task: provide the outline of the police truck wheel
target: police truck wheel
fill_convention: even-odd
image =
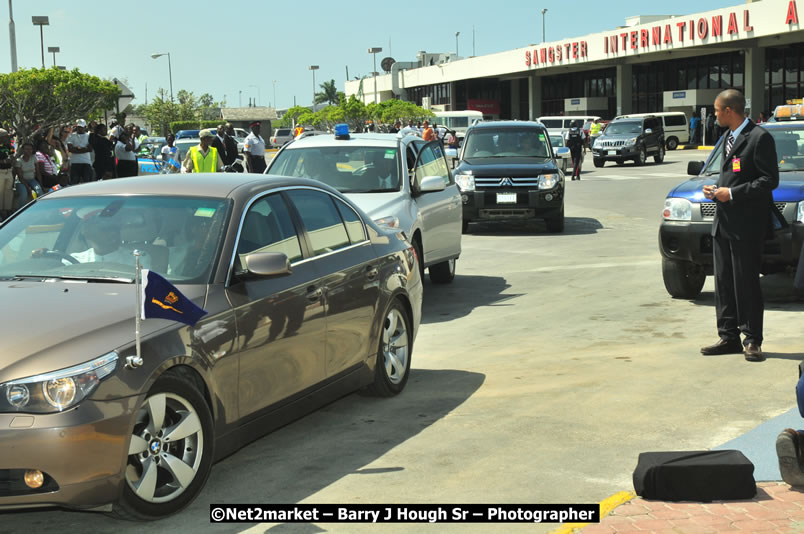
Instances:
[[[673,298],[692,299],[699,295],[705,282],[706,276],[705,272],[702,266],[690,262],[673,260],[662,257],[662,271],[664,284],[667,291]]]
[[[597,168],[601,168],[604,167],[606,161],[601,158],[593,158],[593,162],[595,167]]]

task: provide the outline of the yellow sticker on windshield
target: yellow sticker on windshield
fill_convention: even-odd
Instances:
[[[203,217],[208,217],[206,218],[212,217],[214,216],[216,209],[212,208],[197,208],[197,209],[194,214],[194,216]]]

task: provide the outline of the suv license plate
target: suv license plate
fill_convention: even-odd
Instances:
[[[496,197],[498,204],[504,204],[508,203],[515,204],[517,201],[517,197],[516,193],[497,193]]]
[[[617,154],[617,150],[609,150],[608,153],[608,155],[615,155]]]

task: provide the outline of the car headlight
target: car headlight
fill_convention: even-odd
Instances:
[[[475,189],[475,180],[473,175],[471,171],[462,171],[455,174],[455,180],[456,184],[461,192],[474,191]]]
[[[797,210],[797,221],[802,222],[804,223],[804,201],[798,203]]]
[[[103,379],[111,374],[117,366],[118,355],[115,351],[88,362],[68,368],[52,372],[10,381],[0,384],[0,412],[48,413],[62,411],[75,405],[92,393]]]
[[[539,176],[538,187],[541,190],[546,189],[550,189],[554,187],[560,183],[560,177],[558,173],[554,174],[547,174]]]
[[[379,225],[394,229],[399,228],[400,222],[398,218],[393,216],[389,216],[387,217],[383,217],[375,220],[374,222]]]
[[[672,220],[689,221],[692,217],[692,204],[689,200],[680,198],[669,198],[665,200],[665,205],[662,216],[666,220]]]
[[[636,144],[638,140],[638,137],[634,137],[630,139],[629,138],[626,142],[626,145],[632,146]]]

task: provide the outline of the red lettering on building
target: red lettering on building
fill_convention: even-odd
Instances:
[[[532,53],[532,61],[534,65],[538,65],[539,61],[538,60],[538,50],[534,49]]]
[[[787,13],[785,24],[798,24],[799,22],[797,12],[797,8],[795,0],[791,0],[789,3]]]
[[[685,22],[679,22],[678,24],[677,22],[678,29],[678,33],[679,37],[678,38],[679,42],[683,42],[684,40],[684,31],[686,24]]]
[[[630,48],[633,49],[637,49],[638,45],[638,33],[637,31],[634,31],[630,32]]]
[[[689,37],[690,41],[694,41],[695,37],[695,25],[693,20],[690,20],[687,34]]]
[[[718,37],[722,35],[722,16],[718,15],[712,17],[711,30],[711,37]]]
[[[525,54],[525,63],[527,67],[531,66],[531,53],[530,51],[526,51]]]
[[[571,58],[570,57],[570,55],[571,43],[568,43],[564,45],[565,49],[565,54],[567,59]]]
[[[665,24],[663,44],[672,44],[672,34],[671,27],[668,23],[666,26]]]
[[[621,47],[625,53],[627,48],[628,34],[629,33],[625,32],[620,34],[622,45]]]
[[[577,42],[573,42],[572,45],[572,55],[573,59],[577,59],[579,57],[578,54],[579,49],[578,48],[578,44]]]
[[[560,45],[555,47],[555,59],[560,62],[562,59],[562,48]]]
[[[588,55],[588,43],[585,41],[581,41],[580,44],[580,56],[585,59]]]
[[[709,26],[708,25],[708,21],[703,18],[699,18],[697,25],[697,33],[699,38],[703,40],[707,38]]]
[[[657,26],[652,28],[652,39],[651,44],[655,46],[661,45],[661,26]]]
[[[611,52],[613,53],[617,53],[618,51],[618,42],[619,44],[618,36],[614,35],[609,38],[609,47]]]
[[[640,44],[639,46],[643,48],[648,48],[649,46],[649,31],[646,29],[641,29],[640,32]]]
[[[540,60],[541,64],[545,64],[547,61],[547,49],[543,48],[541,49],[540,50]]]
[[[727,33],[730,35],[739,33],[737,19],[735,13],[730,13],[728,26]]]
[[[555,48],[551,47],[547,49],[547,58],[550,63],[554,63],[555,61],[555,56],[554,49]]]
[[[750,25],[749,20],[749,12],[748,10],[744,10],[744,29],[746,32],[751,31],[753,31],[753,26]]]

